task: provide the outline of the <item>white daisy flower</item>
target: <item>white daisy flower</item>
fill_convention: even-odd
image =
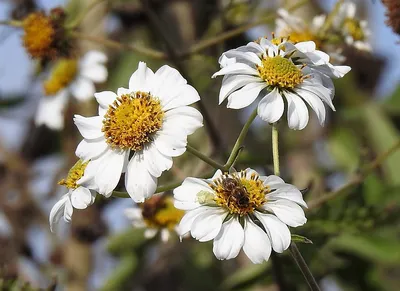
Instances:
[[[94,203],[96,194],[85,187],[81,186],[77,181],[83,176],[85,169],[88,163],[83,163],[80,159],[70,170],[66,179],[61,180],[58,185],[63,185],[68,188],[68,192],[61,197],[59,201],[55,204],[51,210],[49,218],[50,228],[53,232],[55,227],[55,226],[63,215],[65,222],[70,222],[73,212],[73,208],[80,209],[85,209],[90,205]]]
[[[223,174],[219,169],[211,179],[186,178],[182,185],[174,190],[175,207],[187,211],[178,227],[178,233],[182,236],[189,232],[193,237],[201,242],[213,240],[213,251],[218,260],[235,258],[242,248],[245,253],[253,263],[261,263],[268,260],[272,249],[276,252],[281,253],[289,247],[291,240],[291,236],[288,226],[295,227],[305,224],[307,220],[303,210],[299,205],[307,207],[299,190],[292,185],[286,183],[280,178],[276,176],[259,176],[253,169],[247,169],[239,173]]]
[[[103,53],[99,51],[89,51],[80,60],[72,59],[60,59],[55,65],[49,78],[44,83],[44,91],[45,95],[41,98],[35,118],[36,126],[45,125],[54,130],[61,130],[64,125],[64,120],[63,113],[68,100],[69,93],[79,101],[86,101],[92,99],[95,92],[95,87],[94,83],[100,83],[106,81],[108,74],[105,64],[107,60],[107,56]]]
[[[301,130],[307,125],[309,118],[308,110],[305,102],[316,112],[320,125],[324,124],[326,112],[323,103],[324,102],[335,111],[332,101],[334,94],[334,87],[331,78],[343,77],[351,68],[347,66],[334,66],[329,63],[329,55],[316,49],[314,42],[310,41],[293,44],[283,39],[268,40],[262,37],[258,42],[251,42],[244,46],[225,52],[220,58],[221,70],[214,74],[213,77],[224,75],[219,96],[219,105],[228,97],[227,108],[239,109],[250,105],[258,96],[263,97],[258,105],[258,114],[265,122],[274,123],[280,119],[284,111],[284,104],[283,97],[285,97],[288,107],[288,124],[290,128]]]
[[[99,104],[99,115],[92,117],[75,116],[74,121],[84,139],[78,146],[76,152],[77,156],[86,161],[91,160],[84,174],[94,178],[94,185],[87,185],[86,179],[81,179],[79,183],[92,187],[98,188],[98,192],[108,197],[115,188],[120,179],[121,173],[125,173],[125,188],[135,202],[142,202],[156,192],[157,178],[161,176],[162,172],[171,168],[173,158],[181,155],[186,151],[187,137],[202,125],[202,116],[199,111],[192,107],[187,106],[199,100],[199,96],[196,90],[188,84],[178,71],[166,65],[155,72],[148,68],[144,62],[140,62],[137,70],[132,75],[129,81],[129,89],[119,88],[117,94],[109,91],[96,93],[95,96]]]
[[[130,208],[125,210],[125,215],[132,221],[132,225],[137,228],[145,228],[144,237],[149,239],[154,237],[159,233],[163,242],[167,242],[169,239],[172,233],[176,233],[176,228],[179,222],[184,215],[184,211],[174,208],[172,197],[161,194],[158,194],[153,196],[141,204],[136,205],[136,207]]]
[[[371,44],[369,42],[369,38],[371,34],[368,24],[367,20],[358,20],[356,17],[356,4],[351,1],[344,1],[339,8],[338,12],[333,21],[333,27],[342,33],[347,44],[354,47],[359,50],[370,51],[372,50]]]

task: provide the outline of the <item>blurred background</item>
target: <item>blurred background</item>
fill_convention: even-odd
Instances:
[[[99,199],[86,210],[75,210],[71,225],[61,221],[55,233],[50,232],[48,218],[51,208],[67,190],[56,184],[76,161],[74,151],[81,138],[72,121],[73,114],[92,115],[97,111],[95,100],[81,104],[71,98],[65,111],[65,127],[58,131],[35,125],[34,118],[42,95],[43,68],[26,53],[21,40],[23,33],[22,28],[0,25],[0,290],[308,290],[303,277],[288,254],[279,254],[264,264],[254,266],[244,255],[229,261],[217,261],[212,252],[212,244],[186,239],[181,243],[175,235],[165,244],[156,238],[148,240],[144,238],[142,229],[134,229],[122,211],[134,205],[131,199]],[[330,111],[325,127],[319,125],[314,114],[305,130],[295,131],[288,129],[285,118],[280,123],[282,176],[305,192],[305,198],[311,206],[307,212],[308,224],[291,232],[308,237],[314,243],[298,245],[323,290],[400,290],[400,152],[393,147],[400,139],[400,39],[386,23],[385,7],[380,0],[356,0],[358,19],[366,19],[371,30],[369,41],[372,51],[361,51],[344,43],[339,44],[346,64],[352,67],[351,73],[336,83],[335,113]],[[217,105],[221,80],[209,78],[219,67],[217,60],[221,53],[275,31],[276,9],[293,7],[299,1],[247,0],[151,0],[147,9],[137,0],[67,0],[0,0],[0,20],[22,20],[31,12],[39,10],[48,12],[58,6],[64,7],[68,16],[73,19],[84,13],[74,45],[83,53],[92,49],[101,50],[108,55],[109,79],[96,87],[97,91],[113,90],[126,85],[139,60],[145,61],[154,70],[166,63],[177,68],[199,92],[212,125],[198,131],[189,139],[195,147],[221,161],[226,158],[252,108],[236,111]],[[236,165],[237,169],[252,167],[271,175],[272,169],[270,126],[257,119],[245,141],[245,148]],[[200,176],[210,172],[211,168],[186,153],[175,160],[173,169],[161,177],[159,184],[192,176]],[[171,49],[166,42],[170,42],[176,52],[185,52],[228,31],[235,31],[232,36],[197,50],[188,56],[161,60],[112,44],[106,40],[156,49],[170,55]],[[332,0],[304,0],[292,13],[308,23],[315,15],[331,12],[336,2]],[[158,23],[154,23],[150,15],[157,16]]]

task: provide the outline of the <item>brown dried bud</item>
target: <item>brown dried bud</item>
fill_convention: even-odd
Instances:
[[[387,9],[387,14],[386,12],[387,19],[386,24],[391,27],[395,33],[400,34],[400,1],[398,0],[382,0],[383,4],[385,5]]]

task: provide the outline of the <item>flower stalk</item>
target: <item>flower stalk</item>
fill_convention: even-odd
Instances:
[[[289,247],[292,257],[296,263],[296,264],[302,273],[309,286],[311,291],[320,291],[320,289],[307,264],[301,254],[296,244],[293,241]],[[273,154],[274,174],[278,176],[280,175],[279,154],[279,141],[278,136],[279,138],[278,130],[275,122],[272,126],[272,150]]]

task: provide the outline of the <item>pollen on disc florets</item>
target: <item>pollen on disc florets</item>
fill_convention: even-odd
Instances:
[[[267,82],[269,86],[276,87],[283,89],[292,89],[303,82],[304,78],[305,78],[300,68],[299,68],[289,59],[280,56],[270,57],[266,56],[261,60],[262,64],[257,67],[260,77]]]
[[[52,45],[54,40],[55,32],[51,18],[40,12],[36,12],[29,15],[23,22],[23,27],[25,33],[23,37],[23,42],[25,47],[30,55],[34,58],[40,58],[46,56],[55,54],[53,46]]]
[[[245,172],[241,172],[230,175],[226,174],[211,183],[210,186],[215,192],[214,200],[216,204],[227,209],[232,214],[237,214],[241,216],[253,213],[255,209],[266,203],[266,196],[270,191],[269,187],[264,186],[258,175],[254,174],[251,175],[250,179],[246,178]]]
[[[78,160],[75,164],[69,171],[66,179],[63,179],[58,182],[59,185],[63,185],[67,187],[69,189],[75,189],[79,186],[76,183],[84,174],[85,169],[88,163],[89,162],[83,162],[82,160]]]
[[[112,147],[117,147],[125,150],[130,149],[134,151],[138,151],[142,150],[145,144],[150,142],[152,138],[152,134],[158,131],[161,127],[163,122],[164,113],[159,99],[154,97],[148,93],[139,91],[129,94],[125,94],[119,97],[110,105],[108,110],[104,117],[102,130],[108,144]]]
[[[75,78],[77,74],[78,70],[78,63],[76,59],[60,59],[55,65],[53,69],[49,78],[44,83],[44,90],[46,95],[53,95],[70,84]]]
[[[153,228],[167,228],[173,230],[179,222],[184,215],[184,211],[175,208],[173,202],[173,198],[163,195],[159,195],[157,196],[153,196],[140,205],[142,212],[143,219],[147,226]]]

